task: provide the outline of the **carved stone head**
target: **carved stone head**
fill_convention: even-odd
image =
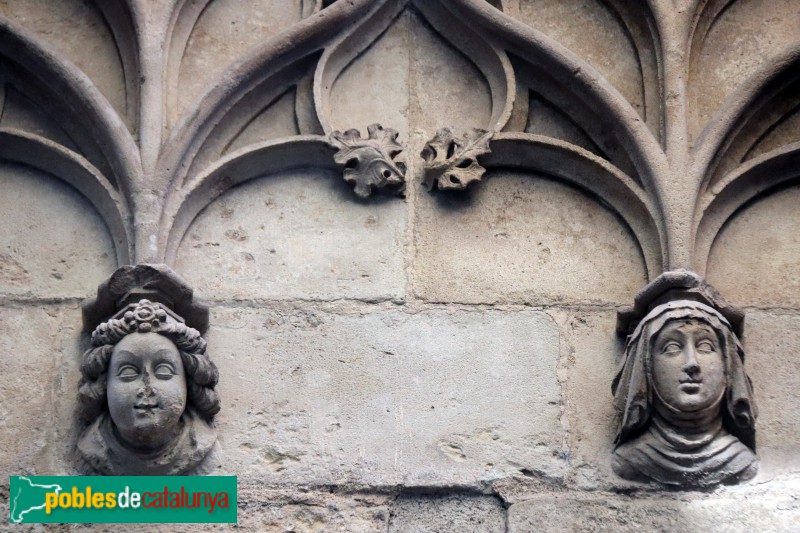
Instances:
[[[657,302],[641,320],[628,338],[622,364],[612,384],[619,424],[612,466],[619,476],[633,480],[649,481],[689,488],[736,482],[753,476],[758,468],[755,453],[755,423],[756,413],[751,382],[744,369],[744,350],[729,321],[720,312],[694,293],[691,299],[679,299]],[[687,298],[690,294],[678,292],[672,294]]]
[[[698,413],[720,405],[726,388],[725,358],[722,351],[724,344],[717,332],[710,324],[698,318],[684,318],[667,322],[652,341],[652,374],[655,408],[664,410],[664,415],[678,416],[684,413]]]
[[[215,388],[218,381],[218,370],[206,353],[206,343],[199,331],[186,325],[182,319],[162,303],[142,299],[124,307],[110,319],[95,328],[91,337],[92,347],[84,354],[81,366],[82,379],[79,388],[79,399],[82,418],[88,423],[78,442],[78,451],[85,461],[97,472],[114,475],[172,475],[196,473],[217,442],[212,424],[214,415],[220,410],[220,400]]]

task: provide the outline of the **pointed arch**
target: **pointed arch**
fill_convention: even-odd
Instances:
[[[376,8],[376,3],[370,0],[355,0],[348,2],[338,2],[270,39],[222,75],[218,84],[210,88],[180,121],[169,137],[159,158],[156,173],[165,178],[164,183],[170,183],[170,189],[180,188],[186,181],[187,173],[195,156],[226,114],[246,96],[256,90],[268,87],[275,75],[323,47],[361,16]]]
[[[132,222],[130,210],[126,201],[102,174],[84,158],[60,145],[42,137],[18,130],[0,128],[0,159],[25,165],[47,173],[69,184],[81,193],[94,207],[103,219],[111,234],[115,248],[117,264],[121,266],[130,263],[133,257]]]
[[[60,57],[29,32],[0,16],[0,55],[20,72],[25,73],[47,99],[39,103],[54,115],[61,117],[64,125],[75,129],[71,137],[76,140],[89,139],[91,146],[90,152],[98,152],[102,158],[100,164],[107,167],[120,187],[122,193],[129,200],[133,188],[141,174],[141,168],[138,148],[126,126],[108,101],[83,72],[70,62]]]
[[[774,150],[748,161],[727,175],[710,189],[703,197],[697,208],[695,231],[696,238],[694,243],[695,263],[694,268],[701,275],[705,273],[710,252],[714,241],[725,224],[738,210],[761,194],[800,177],[800,141]]]

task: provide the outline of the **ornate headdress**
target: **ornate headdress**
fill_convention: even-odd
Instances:
[[[201,352],[205,351],[206,343],[202,338],[200,332],[186,325],[182,318],[160,303],[143,299],[134,304],[129,304],[106,322],[101,323],[92,333],[92,346],[100,346],[108,344],[114,344],[127,334],[152,332],[165,334],[169,336],[177,335],[181,337],[184,345],[188,345],[184,349]]]

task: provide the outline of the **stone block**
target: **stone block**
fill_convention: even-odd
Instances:
[[[53,408],[63,399],[54,395],[54,381],[60,378],[61,373],[57,363],[61,346],[60,318],[62,312],[57,306],[35,307],[11,305],[0,307],[0,350],[3,370],[0,374],[0,447],[0,471],[4,472],[3,484],[8,483],[8,475],[46,475],[54,473],[52,457],[56,426],[69,426],[73,416],[63,419],[57,416]],[[70,391],[70,398],[75,396],[76,390]]]
[[[410,73],[407,85],[409,90],[409,128],[411,137],[421,135],[427,140],[439,129],[445,125],[460,131],[476,128],[493,128],[491,113],[493,96],[486,73],[477,68],[471,59],[442,36],[443,27],[436,30],[420,17],[412,14],[409,18],[410,34]],[[420,147],[413,152],[418,155]]]
[[[728,493],[720,495],[708,495],[689,493],[672,495],[630,496],[619,494],[584,495],[572,494],[543,495],[511,506],[508,512],[508,532],[513,533],[579,531],[604,531],[627,532],[652,531],[719,531],[748,533],[752,531],[794,531],[800,521],[800,508],[789,487],[784,487],[780,492],[774,491],[768,496],[761,491],[748,498],[747,493]]]
[[[563,344],[568,352],[566,356],[567,392],[567,416],[569,423],[568,441],[570,469],[569,482],[583,488],[596,489],[609,483],[615,484],[620,481],[610,470],[610,459],[616,428],[616,423],[611,385],[624,346],[615,335],[616,312],[609,310],[605,311],[571,313],[550,311],[558,321],[563,333]]]
[[[417,243],[414,266],[414,291],[421,299],[439,302],[491,303],[612,303],[627,304],[646,281],[642,254],[627,228],[610,212],[582,192],[558,182],[531,175],[508,172],[493,172],[472,190],[456,195],[430,195],[425,191],[420,196],[415,230]]]
[[[800,357],[800,315],[749,310],[746,317],[745,334],[746,368],[753,382],[756,401],[759,412],[756,427],[757,452],[761,460],[761,469],[754,482],[762,482],[777,477],[800,475],[800,454],[798,450],[800,435]]]
[[[253,486],[241,491],[243,504],[239,508],[238,526],[246,530],[261,531],[311,532],[328,531],[385,532],[390,515],[389,506],[390,496],[370,494],[342,494],[325,491],[264,491],[261,487]]]
[[[542,312],[459,311],[429,310],[411,313],[395,310],[342,314],[303,310],[268,311],[248,309],[216,308],[208,336],[211,355],[220,368],[223,405],[217,425],[228,471],[245,479],[259,478],[271,483],[396,485],[403,482],[413,485],[473,485],[521,470],[555,478],[563,476],[564,462],[560,457],[562,434],[560,423],[561,390],[556,374],[559,355],[559,338],[556,325]]]
[[[384,197],[362,202],[355,199],[351,189],[337,172],[303,170],[250,181],[229,191],[206,208],[191,225],[179,248],[175,270],[187,279],[197,293],[210,300],[303,299],[353,299],[382,300],[403,298],[405,281],[402,240],[405,224],[405,207],[402,201]]]
[[[0,293],[29,297],[84,297],[92,294],[100,281],[108,277],[116,267],[115,251],[110,234],[101,218],[86,199],[70,186],[41,172],[22,166],[0,162],[0,225],[3,229],[3,238],[0,247]]]
[[[340,494],[327,491],[266,489],[260,486],[243,486],[240,482],[237,524],[144,524],[139,526],[152,533],[242,531],[308,533],[341,531],[354,532],[386,532],[389,519],[389,503],[392,496],[361,493]],[[68,531],[96,531],[110,532],[119,531],[119,525],[109,524],[72,525]]]
[[[502,533],[506,531],[506,521],[505,510],[501,501],[497,497],[460,495],[442,496],[402,496],[392,503],[388,533],[441,533],[446,532],[473,533]]]

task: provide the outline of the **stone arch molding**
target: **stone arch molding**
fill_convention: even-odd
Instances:
[[[544,172],[589,191],[624,219],[643,252],[651,280],[666,269],[689,268],[703,273],[711,244],[726,221],[748,200],[796,177],[797,139],[766,150],[764,140],[797,112],[799,44],[795,43],[768,58],[732,89],[695,139],[691,134],[693,69],[717,24],[731,12],[731,2],[685,1],[681,16],[674,16],[673,1],[597,3],[617,21],[621,38],[631,50],[633,89],[620,87],[618,79],[565,39],[535,26],[521,1],[487,2],[479,0],[372,0],[299,2],[290,23],[231,52],[190,104],[178,109],[176,102],[184,89],[181,73],[190,48],[206,38],[200,29],[215,2],[168,2],[156,7],[138,0],[94,3],[93,7],[108,27],[118,55],[124,89],[124,111],[116,108],[93,80],[57,46],[12,17],[0,17],[0,45],[5,93],[20,93],[57,135],[0,123],[4,158],[37,166],[69,182],[91,200],[113,233],[119,263],[173,262],[176,249],[193,217],[225,190],[245,180],[286,169],[307,166],[338,167],[362,197],[380,187],[422,182],[431,167],[419,153],[437,139],[432,131],[413,139],[414,124],[390,124],[356,133],[332,119],[333,91],[349,70],[408,13],[476,68],[489,97],[485,117],[477,126],[487,133],[487,146],[470,161],[451,161],[463,173],[473,162],[471,181],[480,181],[482,167],[505,166]],[[545,105],[576,135],[538,131],[531,125],[532,104]],[[256,126],[282,120],[284,126],[259,136]],[[373,90],[367,82],[359,90],[366,94]],[[455,140],[470,132],[453,131]]]

